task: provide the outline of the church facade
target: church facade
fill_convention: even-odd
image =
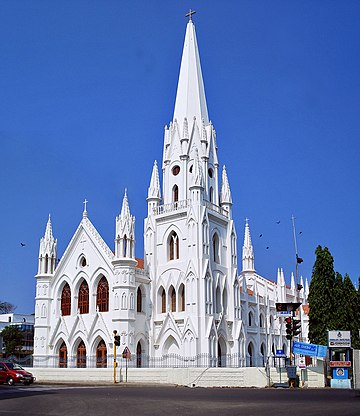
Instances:
[[[308,282],[299,281],[303,288],[299,290],[292,275],[290,288],[285,285],[284,272],[279,268],[276,283],[256,274],[249,222],[245,224],[242,256],[238,264],[237,234],[232,216],[233,207],[230,187],[225,166],[220,165],[217,154],[216,131],[209,118],[194,23],[190,17],[186,30],[173,118],[165,130],[161,170],[162,184],[157,161],[153,166],[147,198],[148,214],[144,221],[144,260],[135,258],[135,219],[131,214],[126,191],[120,213],[115,220],[115,239],[113,247],[108,246],[89,219],[85,203],[82,219],[59,262],[57,262],[57,242],[53,235],[50,215],[40,244],[38,270],[36,277],[34,366],[73,367],[107,367],[113,365],[114,331],[120,336],[120,353],[127,347],[132,355],[132,365],[140,367],[155,366],[263,366],[278,348],[288,352],[284,320],[276,316],[275,302],[302,302],[298,316],[302,321],[302,338],[307,339],[307,309]]]

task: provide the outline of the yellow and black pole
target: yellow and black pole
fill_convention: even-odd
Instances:
[[[117,366],[116,357],[116,347],[120,344],[119,339],[120,341],[120,336],[117,335],[117,331],[115,330],[113,331],[114,337],[114,343],[113,341],[114,347],[114,369],[113,380],[115,384],[116,382],[116,370]]]

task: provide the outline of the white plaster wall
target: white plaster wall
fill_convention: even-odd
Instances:
[[[133,368],[128,369],[128,383],[135,383],[158,384],[167,384],[182,385],[192,387],[252,387],[263,388],[268,386],[268,380],[264,368],[248,367],[242,368],[169,368],[155,369]],[[38,382],[44,383],[48,382],[63,383],[67,382],[76,383],[113,383],[113,369],[109,368],[105,369],[70,369],[48,368],[32,368],[27,369],[34,374]],[[318,368],[308,369],[308,380],[303,387],[324,387],[324,381],[322,371]],[[125,368],[117,368],[116,375],[117,381],[125,382],[126,373]],[[271,383],[279,382],[279,375],[276,369],[271,369]],[[286,381],[285,372],[282,378],[282,382]]]

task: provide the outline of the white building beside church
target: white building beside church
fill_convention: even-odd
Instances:
[[[104,367],[113,365],[113,330],[120,335],[120,352],[127,346],[133,355],[132,366],[262,366],[277,349],[289,350],[283,320],[276,317],[275,303],[301,301],[303,305],[300,309],[303,338],[307,338],[307,307],[308,283],[299,282],[305,287],[298,292],[293,275],[290,287],[286,287],[283,270],[279,269],[276,283],[256,274],[249,224],[246,220],[240,272],[238,268],[237,235],[232,217],[233,203],[225,166],[220,165],[217,154],[216,133],[208,114],[194,24],[191,19],[187,25],[173,119],[165,129],[160,183],[158,164],[154,164],[147,196],[148,214],[144,222],[144,260],[135,258],[135,219],[131,214],[126,192],[123,201],[121,211],[115,222],[115,244],[109,246],[102,238],[90,220],[85,206],[81,221],[59,262],[57,264],[57,242],[53,236],[50,215],[40,245],[36,290],[34,351],[34,366],[85,367]]]

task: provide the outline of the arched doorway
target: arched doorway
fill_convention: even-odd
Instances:
[[[218,343],[218,367],[226,367],[226,346],[222,338],[219,338]]]
[[[222,365],[222,361],[221,359],[222,355],[221,346],[219,342],[218,343],[218,367],[221,367]]]
[[[99,368],[106,368],[107,366],[107,348],[105,342],[101,339],[97,347],[96,352],[96,367]]]
[[[265,366],[266,360],[266,350],[265,345],[266,344],[262,343],[260,349],[261,354],[262,358],[262,365]]]
[[[141,353],[142,355],[142,350],[140,340],[137,344],[136,353],[136,367],[140,368],[142,363],[141,360],[142,360]]]
[[[63,341],[60,347],[59,352],[59,368],[67,368],[67,347],[64,341]]]
[[[81,341],[78,346],[77,351],[77,368],[86,368],[86,349],[85,345],[83,341]]]
[[[250,367],[254,366],[254,348],[252,343],[251,341],[248,345],[248,349],[249,365]]]

